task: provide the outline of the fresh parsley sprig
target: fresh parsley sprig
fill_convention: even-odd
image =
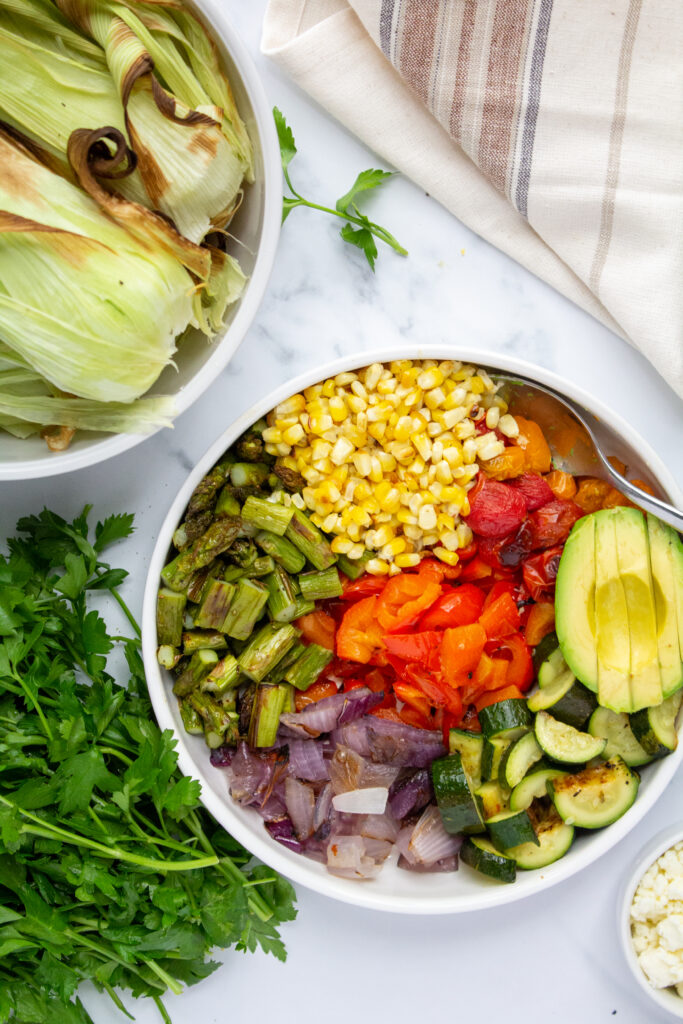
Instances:
[[[19,520],[19,537],[8,540],[9,557],[0,556],[0,1024],[93,1024],[76,993],[81,982],[89,979],[126,1014],[118,989],[154,999],[166,1024],[170,1022],[161,997],[205,978],[219,965],[206,957],[213,947],[260,948],[284,960],[285,951],[276,926],[295,917],[292,887],[265,866],[253,866],[249,854],[201,808],[198,783],[179,773],[173,733],[157,728],[146,688],[137,623],[118,590],[128,574],[102,561],[102,550],[133,531],[133,516],[111,516],[98,524],[91,540],[87,508],[71,523],[49,511]],[[113,635],[100,612],[88,606],[91,591],[111,595],[133,629],[133,636]],[[107,670],[107,655],[121,646],[127,665],[127,686],[120,686]]]
[[[281,160],[285,181],[292,195],[283,197],[282,223],[294,208],[303,206],[326,213],[346,221],[339,233],[344,241],[360,249],[374,273],[378,252],[375,237],[401,255],[406,257],[407,251],[388,230],[370,220],[359,208],[356,199],[364,193],[376,189],[392,177],[395,173],[376,169],[368,169],[360,172],[350,190],[337,200],[334,209],[307,200],[298,193],[292,184],[289,174],[289,165],[297,152],[293,133],[280,110],[276,106],[273,111],[279,141]]]

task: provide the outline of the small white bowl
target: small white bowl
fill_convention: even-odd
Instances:
[[[231,224],[231,232],[241,243],[231,242],[228,249],[239,261],[248,279],[243,295],[228,311],[224,328],[210,341],[198,331],[190,332],[175,356],[176,368],[168,366],[147,394],[175,397],[176,417],[186,410],[208,387],[224,369],[247,332],[265,292],[272,267],[279,237],[282,203],[282,177],[278,141],[270,105],[253,63],[238,34],[222,10],[220,0],[185,0],[186,5],[201,19],[217,46],[240,112],[253,143],[255,182],[246,187],[243,203]],[[63,452],[52,454],[39,436],[19,440],[0,430],[0,481],[39,478],[69,472],[103,461],[135,446],[151,435],[78,432],[69,448]]]
[[[608,851],[636,825],[663,792],[683,759],[683,743],[669,756],[644,769],[639,794],[631,809],[610,827],[580,836],[564,858],[539,871],[519,872],[515,884],[500,885],[464,867],[455,873],[418,874],[398,869],[395,864],[386,863],[377,878],[363,883],[336,877],[321,864],[289,850],[269,836],[257,811],[237,805],[230,797],[224,771],[211,767],[205,741],[184,731],[172,689],[172,676],[156,662],[156,604],[161,570],[167,561],[173,535],[196,485],[244,430],[290,395],[338,373],[374,363],[404,358],[458,359],[468,363],[523,376],[555,388],[597,415],[610,452],[623,459],[639,477],[655,482],[673,502],[681,502],[681,493],[665,464],[625,421],[576,385],[570,385],[555,374],[523,360],[499,353],[461,346],[415,345],[381,349],[351,356],[314,368],[267,395],[223,432],[202,457],[175,498],[161,528],[151,560],[143,601],[142,624],[143,657],[151,700],[160,728],[174,730],[181,771],[201,782],[203,804],[224,827],[253,854],[295,882],[341,901],[381,911],[422,914],[441,914],[478,910],[512,902],[542,891],[580,871]]]
[[[683,841],[683,823],[679,823],[658,833],[641,851],[635,865],[628,873],[622,885],[618,906],[618,915],[617,926],[624,955],[633,976],[643,991],[656,1003],[675,1017],[683,1020],[683,998],[670,990],[654,988],[648,981],[641,967],[632,941],[630,913],[634,895],[646,871],[660,856],[677,843]]]

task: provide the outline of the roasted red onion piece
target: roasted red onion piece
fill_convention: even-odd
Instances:
[[[314,740],[303,740],[297,739],[289,741],[289,770],[291,775],[306,781],[321,781],[329,778],[328,767],[324,759],[322,744]]]
[[[422,768],[397,780],[390,790],[388,807],[394,818],[400,820],[413,813],[421,810],[433,799],[433,790],[429,769]]]
[[[399,766],[428,767],[436,757],[443,756],[446,752],[439,732],[420,729],[404,724],[370,716],[336,729],[332,737],[336,742],[349,747],[374,762]]]
[[[292,822],[297,839],[304,840],[312,835],[314,828],[314,819],[315,797],[312,787],[289,775],[285,783],[285,801],[288,815]]]
[[[439,809],[431,804],[422,814],[415,826],[401,829],[396,842],[399,851],[410,864],[430,866],[445,858],[457,855],[463,840],[461,836],[453,836],[444,829]]]
[[[281,715],[280,723],[291,734],[305,739],[317,737],[366,714],[370,710],[382,701],[383,693],[375,693],[366,687],[360,687],[346,693],[341,692],[308,705],[300,712],[288,712]]]

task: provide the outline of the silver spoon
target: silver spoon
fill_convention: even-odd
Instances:
[[[596,416],[551,388],[526,379],[494,371],[490,377],[501,384],[499,392],[507,402],[510,410],[537,422],[541,428],[551,450],[554,466],[574,475],[595,475],[598,470],[608,477],[620,491],[642,509],[655,515],[678,531],[683,531],[683,513],[667,502],[645,492],[625,478],[609,461],[603,450],[607,445],[614,450],[620,446],[615,435],[605,429]],[[656,483],[646,469],[640,475],[659,490]]]

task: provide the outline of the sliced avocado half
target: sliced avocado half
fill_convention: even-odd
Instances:
[[[651,568],[653,583],[659,664],[664,698],[668,698],[683,685],[683,547],[677,534],[654,516],[648,515],[647,522]]]
[[[651,571],[647,524],[643,514],[639,509],[625,507],[613,510],[616,536],[618,566],[626,600],[630,646],[630,683],[633,711],[660,704],[663,698],[658,652],[654,589]]]
[[[557,637],[566,662],[573,673],[590,689],[597,692],[598,686],[597,657],[595,631],[595,516],[589,515],[577,520],[566,542],[561,558],[557,575],[555,604]]]

